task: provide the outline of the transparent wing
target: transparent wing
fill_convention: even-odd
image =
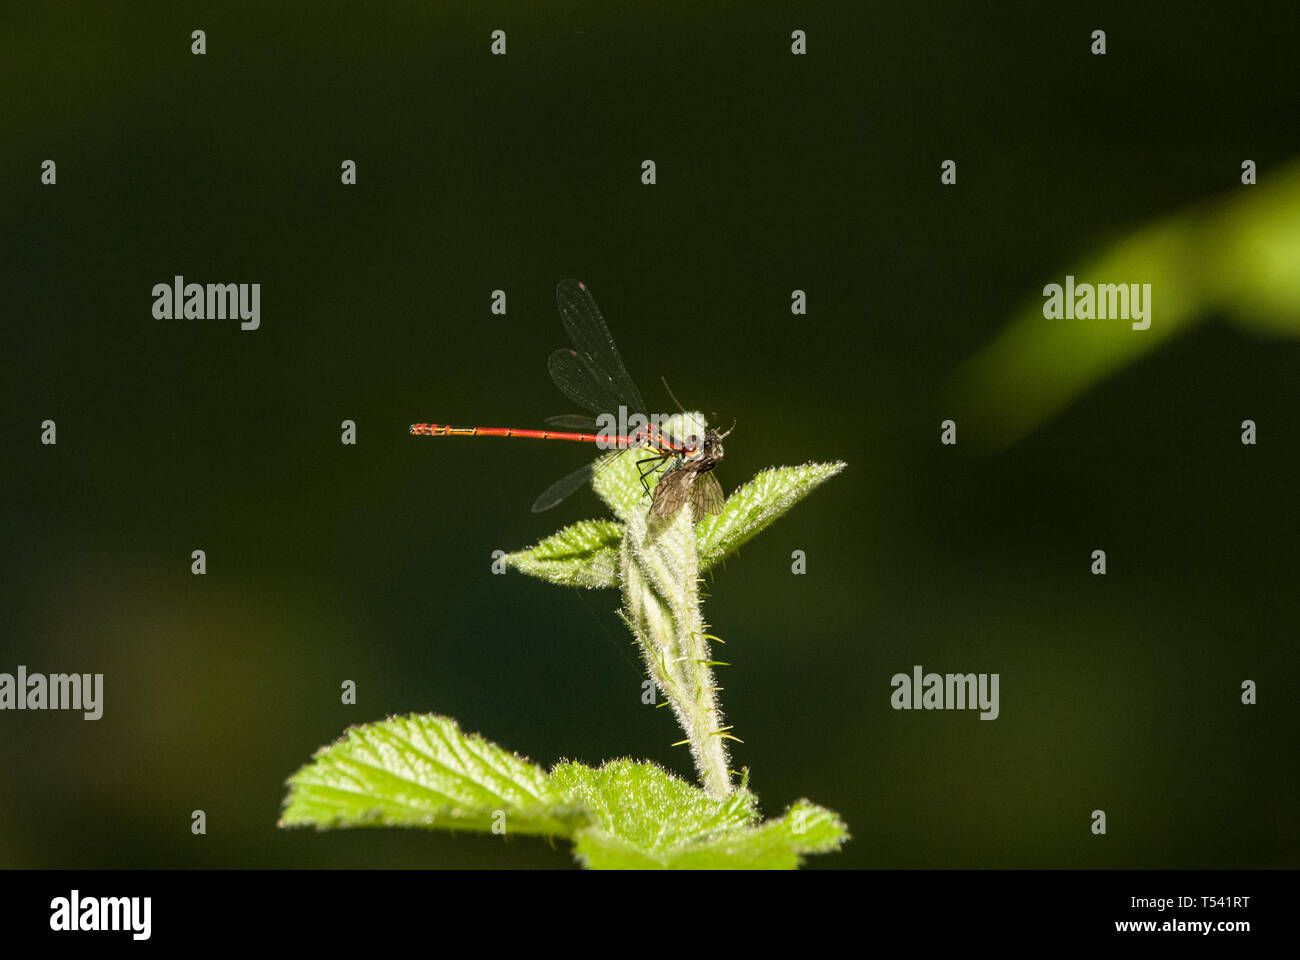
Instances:
[[[531,508],[533,513],[541,513],[554,507],[589,482],[595,473],[608,464],[624,450],[611,451],[596,459],[588,462],[578,469],[557,481],[545,490],[536,500]]]
[[[571,401],[595,413],[609,413],[617,415],[619,404],[627,405],[628,401],[620,398],[605,384],[600,381],[574,350],[562,348],[554,351],[548,358],[548,369],[555,384]]]
[[[557,285],[556,298],[563,322],[574,348],[573,354],[591,381],[590,388],[581,392],[605,402],[603,406],[587,408],[599,413],[617,413],[617,405],[626,405],[629,413],[647,414],[644,401],[626,371],[621,356],[596,303],[583,283],[567,278]],[[570,392],[577,370],[569,365],[563,365],[564,383],[555,375],[558,351],[551,356],[551,372],[561,390],[577,402],[583,402]]]
[[[582,430],[594,430],[598,425],[594,419],[585,415],[570,415],[566,414],[546,418],[545,422],[550,425]]]
[[[697,522],[703,518],[706,513],[716,515],[721,513],[725,502],[725,495],[714,473],[711,471],[698,474],[691,487],[690,493],[693,519]]]

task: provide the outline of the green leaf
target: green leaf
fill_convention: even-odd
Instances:
[[[454,720],[434,715],[410,715],[350,728],[341,740],[322,749],[288,781],[290,789],[279,825],[284,826],[314,825],[318,828],[369,826],[437,827],[485,832],[502,823],[508,833],[568,836],[582,816],[555,793],[544,770],[476,735],[463,734]]]
[[[720,515],[707,517],[697,525],[696,532],[701,570],[706,570],[737,550],[742,545],[783,515],[819,485],[845,468],[845,462],[807,463],[800,466],[770,468],[761,472],[729,496]]]
[[[680,851],[669,865],[677,869],[713,869],[721,867],[751,869],[795,869],[800,865],[803,855],[838,851],[849,837],[845,826],[833,812],[801,799],[793,805],[782,818],[767,821],[748,830],[720,834]]]
[[[832,813],[802,800],[783,818],[760,824],[754,795],[743,786],[724,800],[717,800],[653,764],[620,760],[607,763],[597,770],[577,764],[559,764],[551,776],[556,786],[587,810],[592,822],[575,833],[575,853],[589,869],[643,869],[650,868],[705,869],[746,868],[792,869],[798,866],[802,855],[837,850],[848,837],[845,827]]]
[[[618,587],[619,552],[623,531],[622,525],[609,520],[587,520],[572,525],[550,536],[535,546],[505,556],[507,565],[527,574],[561,585],[590,588]]]
[[[320,829],[368,826],[393,826],[529,834],[571,838],[577,858],[589,868],[796,868],[804,855],[837,850],[849,836],[835,814],[801,799],[781,818],[760,823],[756,798],[744,785],[721,801],[651,763],[617,759],[597,769],[574,763],[560,763],[549,775],[536,765],[477,736],[463,734],[452,719],[431,715],[409,715],[349,729],[341,740],[317,752],[312,761],[292,776],[280,826],[313,825]]]
[[[592,826],[579,839],[577,853],[584,857],[584,850],[618,850],[620,856],[637,860],[637,865],[663,865],[663,858],[679,848],[706,839],[718,832],[746,829],[757,817],[754,796],[746,790],[738,790],[722,800],[711,799],[704,791],[650,763],[615,759],[596,769],[577,763],[560,763],[551,774],[554,786],[589,812]]]

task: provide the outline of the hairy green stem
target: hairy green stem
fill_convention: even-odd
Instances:
[[[649,674],[673,710],[686,736],[703,789],[717,799],[732,793],[723,725],[716,695],[707,630],[700,611],[698,550],[690,509],[680,509],[670,520],[658,520],[643,510],[628,513],[620,560],[625,618],[639,642]]]

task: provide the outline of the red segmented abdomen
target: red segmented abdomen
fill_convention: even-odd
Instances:
[[[675,445],[664,439],[658,431],[651,427],[632,435],[610,437],[603,434],[533,430],[499,427],[462,427],[425,423],[418,423],[410,425],[410,434],[421,436],[448,436],[525,438],[579,442],[604,443],[620,449],[642,446],[656,446],[665,449],[676,449]]]

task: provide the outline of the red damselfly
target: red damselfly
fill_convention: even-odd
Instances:
[[[498,427],[456,427],[432,423],[411,424],[409,433],[420,436],[512,437],[594,443],[610,451],[553,484],[538,497],[531,510],[538,513],[554,507],[627,450],[636,450],[645,455],[637,461],[640,482],[651,499],[651,511],[665,519],[689,502],[693,520],[721,512],[725,497],[713,471],[724,455],[722,441],[729,433],[706,427],[703,435],[674,436],[665,426],[668,417],[649,417],[644,401],[628,373],[596,303],[583,283],[566,279],[557,285],[556,297],[562,320],[574,349],[556,349],[547,360],[551,377],[564,395],[600,418],[572,415],[547,418],[551,426],[577,428],[585,432],[566,432]],[[660,475],[652,491],[650,478]]]

